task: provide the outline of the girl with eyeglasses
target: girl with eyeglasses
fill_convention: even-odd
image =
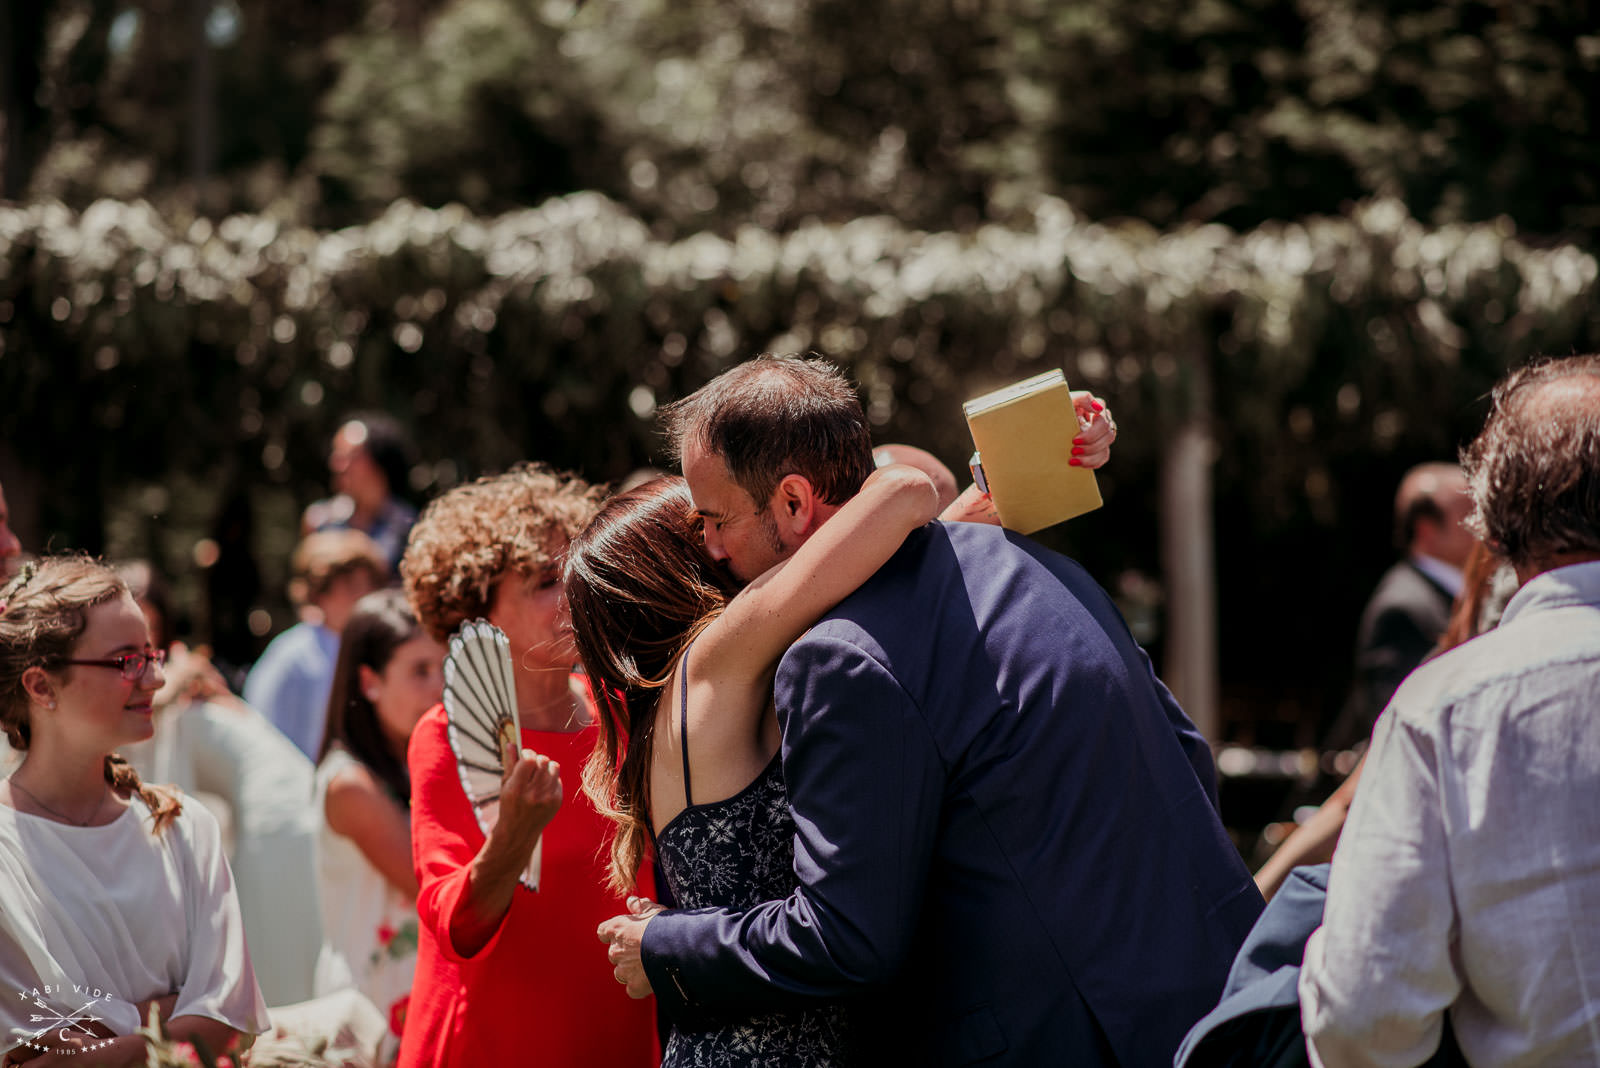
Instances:
[[[146,785],[116,750],[152,735],[152,697],[164,681],[161,650],[154,649],[144,616],[116,572],[85,557],[66,556],[28,565],[0,589],[0,726],[25,760],[0,788],[0,997],[0,1044],[8,1064],[27,1060],[39,1068],[65,1062],[77,1067],[144,1064],[145,1040],[134,1032],[155,1012],[172,1035],[220,1051],[267,1030],[267,1010],[250,966],[239,912],[216,821],[174,789]]]

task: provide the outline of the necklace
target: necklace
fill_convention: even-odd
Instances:
[[[81,821],[72,818],[48,805],[21,784],[17,782],[13,776],[9,781],[11,786],[15,790],[19,790],[38,806],[54,816],[70,824],[81,828],[90,826],[93,819],[103,807],[105,800],[103,796],[87,820]]]

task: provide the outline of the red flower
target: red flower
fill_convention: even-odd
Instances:
[[[389,1026],[392,1033],[397,1036],[402,1036],[409,1003],[409,993],[393,1002],[389,1011]]]
[[[387,923],[381,923],[377,929],[377,938],[380,946],[387,947],[397,932],[395,928]]]

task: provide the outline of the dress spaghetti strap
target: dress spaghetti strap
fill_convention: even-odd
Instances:
[[[690,767],[687,749],[687,665],[689,649],[693,647],[691,642],[680,658],[678,668],[680,675],[680,745],[683,767],[683,781],[685,796],[685,808],[693,807],[690,776]]]

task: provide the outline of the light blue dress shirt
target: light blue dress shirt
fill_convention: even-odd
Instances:
[[[246,702],[256,708],[314,763],[321,742],[339,646],[339,636],[324,625],[302,622],[286,630],[270,643],[247,676],[243,693]]]
[[[1367,765],[1332,865],[1324,924],[1308,942],[1299,988],[1302,1016],[1314,1063],[1329,1065],[1416,1065],[1433,1052],[1447,1010],[1463,1053],[1474,1066],[1600,1064],[1600,561],[1555,569],[1531,579],[1511,598],[1499,627],[1423,665],[1408,677],[1379,721]]]

